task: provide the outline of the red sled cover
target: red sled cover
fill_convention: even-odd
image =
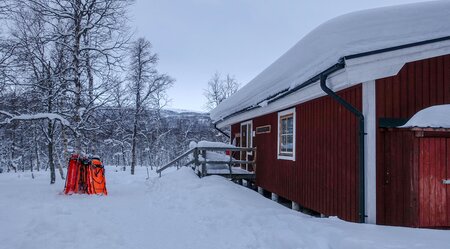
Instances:
[[[71,159],[70,157],[67,173],[65,187],[64,192],[65,194],[69,194],[78,193],[79,186],[80,168],[80,163],[77,155],[72,155]]]
[[[90,194],[103,195],[107,195],[106,182],[104,167],[99,159],[91,159],[83,157],[73,154],[69,162],[67,173],[66,181],[64,190],[64,194],[68,195],[76,193],[83,194],[83,193]]]
[[[87,177],[88,181],[87,183],[88,189],[87,187],[88,194],[105,195],[107,195],[106,182],[105,173],[104,168],[100,160],[94,159],[93,159],[87,171]]]

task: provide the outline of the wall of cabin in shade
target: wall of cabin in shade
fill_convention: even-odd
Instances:
[[[253,119],[253,131],[257,126],[271,125],[272,133],[258,134],[254,137],[254,145],[258,147],[257,170],[257,185],[308,208],[326,215],[335,215],[350,221],[358,221],[358,207],[357,196],[358,186],[357,121],[355,117],[329,97],[325,96],[296,106],[297,123],[296,150],[296,162],[277,159],[277,112]],[[419,152],[413,145],[412,133],[400,132],[387,138],[384,128],[378,128],[376,137],[377,143],[377,191],[377,224],[383,224],[409,226],[421,226],[425,224],[418,215],[420,205],[428,205],[418,200],[419,176],[407,163]],[[417,112],[429,106],[440,104],[450,104],[450,54],[415,62],[407,63],[396,76],[376,80],[376,119],[385,118],[396,118],[409,119]],[[361,110],[362,95],[361,84],[339,92],[342,97]],[[232,130],[239,134],[240,124],[233,124]],[[391,163],[385,162],[388,156]]]
[[[253,119],[253,131],[259,126],[271,125],[271,133],[256,134],[254,138],[254,144],[257,148],[256,184],[261,187],[280,196],[298,203],[302,206],[326,215],[337,216],[345,220],[358,221],[358,154],[357,135],[358,127],[357,118],[331,98],[326,96],[296,106],[296,161],[277,160],[277,138],[278,120],[277,112],[259,117]],[[361,84],[339,92],[339,95],[356,107],[361,110],[362,106],[362,89]],[[238,131],[239,123],[232,126],[232,131]]]
[[[408,119],[422,109],[439,104],[450,104],[450,55],[446,55],[414,62],[407,63],[396,76],[376,80],[376,111],[377,121],[381,118],[395,118]],[[407,134],[388,132],[383,128],[378,128],[377,135],[377,224],[412,226],[420,226],[417,219],[417,209],[422,205],[418,201],[417,174],[411,171],[412,163],[408,163],[410,150],[404,148],[412,146]],[[404,169],[406,162],[409,167]]]

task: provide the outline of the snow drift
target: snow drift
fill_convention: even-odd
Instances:
[[[159,179],[156,174],[146,181],[145,167],[136,167],[136,175],[132,176],[129,172],[117,171],[115,167],[105,167],[109,186],[109,195],[105,197],[78,195],[67,196],[60,194],[64,182],[58,179],[55,185],[48,185],[48,171],[35,172],[36,178],[31,180],[31,173],[0,173],[0,248],[41,248],[52,249],[63,248],[67,249],[76,248],[94,249],[101,248],[121,249],[168,248],[209,248],[254,248],[357,249],[401,248],[416,249],[438,249],[447,248],[450,243],[450,231],[446,231],[380,226],[345,222],[335,218],[314,218],[286,208],[260,195],[254,191],[235,184],[223,178],[211,176],[200,179],[188,168],[166,173]]]

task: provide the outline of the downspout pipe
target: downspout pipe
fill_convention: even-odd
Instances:
[[[230,135],[218,128],[216,122],[214,125],[214,128],[229,139],[230,139]]]
[[[364,126],[365,118],[362,112],[361,112],[345,100],[338,95],[332,90],[327,86],[326,81],[329,75],[345,67],[345,63],[342,59],[341,62],[337,63],[336,65],[321,73],[320,78],[320,87],[324,92],[335,100],[341,105],[357,117],[359,121],[359,128],[358,132],[359,136],[358,138],[359,170],[359,223],[365,223],[365,183],[364,150],[364,135],[365,137]]]

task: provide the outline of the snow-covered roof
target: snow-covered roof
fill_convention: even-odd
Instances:
[[[404,125],[398,128],[410,128],[414,127],[425,128],[450,128],[450,104],[444,105],[438,105],[429,107],[422,110],[418,112]]]
[[[230,115],[246,108],[258,106],[262,108],[267,108],[267,100],[275,94],[294,88],[312,78],[338,62],[342,58],[352,55],[409,44],[450,36],[450,1],[438,1],[434,2],[419,3],[380,8],[355,12],[332,19],[319,26],[304,37],[293,47],[251,81],[230,97],[218,105],[210,114],[213,121],[218,122]]]

